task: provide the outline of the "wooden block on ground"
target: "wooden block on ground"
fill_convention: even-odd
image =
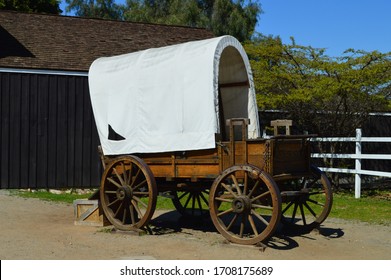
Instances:
[[[105,226],[110,225],[110,223],[102,212],[99,207],[99,201],[97,200],[82,199],[78,199],[73,202],[74,210],[74,218],[75,216],[74,224],[77,225],[100,226]]]

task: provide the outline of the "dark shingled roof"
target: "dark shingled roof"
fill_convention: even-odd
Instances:
[[[0,68],[17,68],[63,70],[68,71],[88,71],[90,65],[97,57],[110,56],[132,52],[145,49],[158,47],[213,37],[212,33],[204,29],[174,26],[117,21],[85,18],[40,14],[23,13],[0,10]]]

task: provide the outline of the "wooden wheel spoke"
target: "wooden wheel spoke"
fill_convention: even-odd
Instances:
[[[255,197],[251,199],[251,202],[255,202],[254,201],[259,199],[267,195],[270,195],[270,191],[268,191]]]
[[[133,200],[131,201],[135,200],[136,201],[144,207],[147,208],[147,204],[144,203],[139,197],[135,196],[133,196]]]
[[[197,196],[196,197],[197,201],[200,212],[202,212],[203,207],[202,209],[202,207],[200,195],[199,195]]]
[[[229,199],[218,197],[217,197],[214,199],[218,201],[232,203],[233,199]]]
[[[222,216],[230,213],[233,212],[233,208],[229,208],[231,209],[228,209],[224,211],[217,214],[217,217],[221,217]]]
[[[242,217],[240,225],[240,230],[239,234],[240,238],[243,238],[243,236],[245,225],[246,220],[244,215],[242,215]]]
[[[296,216],[297,208],[298,208],[298,204],[296,202],[294,205],[294,209],[292,214],[291,221],[293,222]]]
[[[256,226],[253,219],[251,215],[249,215],[248,218],[252,229],[255,235],[259,235],[258,231],[257,230]]]
[[[310,210],[310,212],[316,219],[317,216],[313,209],[305,202],[304,205],[308,210],[309,212]]]
[[[120,200],[118,198],[116,199],[108,204],[107,203],[107,207],[109,207],[113,205]]]
[[[188,194],[190,193],[187,191],[183,192],[178,198],[180,200]]]
[[[134,213],[134,207],[132,203],[131,203],[129,207],[130,214],[131,218],[131,223],[134,225],[136,223],[136,219]]]
[[[148,196],[149,194],[149,192],[133,192],[134,195],[143,196]]]
[[[243,194],[242,193],[236,177],[233,173],[231,176],[231,177],[233,181],[239,195]]]
[[[231,194],[236,198],[237,196],[232,190],[232,188],[231,188],[224,183],[221,183],[222,186]]]
[[[253,210],[251,210],[251,214],[253,215],[259,220],[267,226],[269,225],[269,222],[256,212]]]
[[[194,215],[195,206],[196,200],[195,196],[196,195],[192,194],[192,209],[191,207],[192,211],[192,215]]]
[[[107,177],[107,180],[119,188],[123,187],[120,185],[120,184],[110,177]]]
[[[123,171],[123,175],[124,185],[126,185],[128,181],[127,176],[127,171],[123,162],[121,162],[122,169]]]
[[[303,224],[306,225],[307,225],[304,211],[303,206],[303,204],[300,204],[299,206],[302,218]]]
[[[129,174],[127,174],[127,179],[126,184],[129,185],[130,185],[132,178],[133,168],[133,164],[134,163],[130,162],[129,169]]]
[[[107,194],[115,194],[118,192],[114,191],[106,191],[105,189],[104,193]]]
[[[119,215],[120,210],[123,206],[123,201],[118,207],[115,213],[114,212],[114,217],[117,217],[118,213]]]
[[[251,197],[256,189],[257,189],[260,182],[260,180],[257,180],[254,185],[249,194],[248,193],[248,197]]]
[[[258,208],[267,210],[271,210],[272,212],[273,208],[274,207],[264,205],[256,204],[253,203],[252,206],[252,208]]]
[[[282,214],[284,214],[293,204],[293,202],[291,202],[283,209]]]
[[[139,207],[138,206],[138,205],[133,199],[132,202],[131,202],[139,216],[141,219],[143,216],[143,215]]]
[[[135,178],[131,178],[131,182],[130,187],[134,190],[135,188],[133,186],[137,180],[138,177],[141,172],[141,170],[139,167],[136,174],[134,177]]]
[[[209,203],[208,200],[207,200],[202,192],[200,192],[200,197],[208,207]]]
[[[232,219],[228,226],[227,225],[226,229],[228,232],[232,226],[235,222],[238,216],[238,214],[235,214],[235,215]]]
[[[128,208],[124,207],[123,218],[122,219],[122,223],[125,224],[126,220],[126,215],[127,209]]]
[[[147,179],[144,180],[138,184],[134,187],[132,189],[133,191],[139,188],[146,183],[147,183]]]
[[[244,183],[243,194],[246,195],[248,188],[248,174],[249,173],[245,172]]]
[[[323,190],[317,190],[319,191],[310,192],[309,195],[311,196],[321,194],[325,194],[325,191]]]
[[[311,199],[307,199],[307,201],[312,202],[312,203],[323,207],[326,205],[322,203],[321,203],[318,201],[313,200]]]
[[[188,193],[189,195],[186,200],[186,201],[183,205],[184,208],[188,208],[187,207],[192,197],[192,195],[190,192]]]
[[[117,170],[115,169],[117,168],[113,168],[113,170],[116,176],[120,182],[123,187],[125,185],[125,181],[124,183],[122,176],[120,176]]]

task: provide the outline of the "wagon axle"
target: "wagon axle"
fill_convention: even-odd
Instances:
[[[116,195],[119,200],[131,200],[133,196],[133,193],[131,187],[127,185],[123,186],[122,186],[116,191]]]
[[[251,206],[252,207],[250,198],[246,196],[239,196],[232,201],[232,208],[234,213],[241,214],[249,214],[251,210]]]

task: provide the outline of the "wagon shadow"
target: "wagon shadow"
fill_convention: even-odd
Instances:
[[[278,250],[288,250],[293,249],[301,245],[293,239],[299,237],[303,239],[312,240],[316,242],[319,237],[323,237],[329,239],[339,238],[344,235],[344,231],[339,228],[333,228],[325,227],[321,226],[312,230],[305,230],[299,227],[291,227],[286,225],[280,224],[280,225],[274,234],[265,244],[267,247],[272,248]]]
[[[196,217],[182,216],[181,214],[174,210],[162,214],[151,220],[152,229],[151,227],[152,234],[157,235],[167,234],[174,233],[185,233],[184,229],[200,231],[205,232],[217,232],[209,216],[203,217]]]
[[[193,231],[197,231],[213,233],[218,233],[209,216],[203,217],[185,217],[176,211],[174,210],[159,215],[152,220],[151,223],[150,234],[157,235],[163,235],[179,233],[191,235]],[[344,234],[343,230],[339,228],[332,228],[321,226],[311,231],[301,229],[301,228],[287,226],[281,223],[272,237],[258,245],[277,250],[290,250],[299,247],[299,243],[294,239],[298,237],[315,240],[321,236],[330,239],[339,238],[343,236]]]

